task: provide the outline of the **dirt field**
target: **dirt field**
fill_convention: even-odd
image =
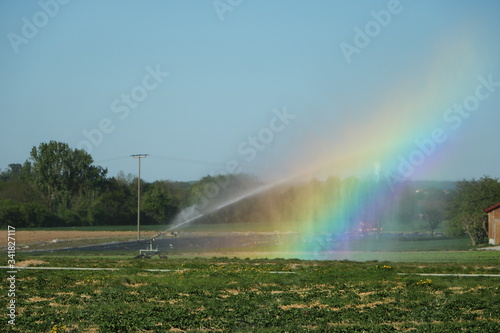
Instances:
[[[106,251],[137,250],[146,248],[148,239],[152,236],[157,235],[159,231],[141,231],[141,242],[137,242],[137,231],[17,231],[14,236],[16,243],[16,249],[21,252],[26,251],[47,251],[79,248],[94,251]],[[208,251],[218,251],[243,247],[246,250],[254,250],[254,246],[276,242],[275,234],[257,233],[227,233],[191,232],[181,234],[180,238],[173,238],[169,235],[163,235],[156,238],[154,245],[164,251],[178,250],[191,252],[195,250]],[[7,235],[0,237],[0,249],[7,249]]]
[[[131,239],[130,240],[136,239],[137,232],[133,231],[18,231],[15,233],[16,247],[21,248],[25,248],[26,246],[33,247],[34,245],[51,244],[66,243],[70,241],[80,241],[100,243],[103,240],[111,240],[115,238],[119,240]],[[0,247],[4,249],[7,245],[7,237],[0,237]],[[155,234],[158,232],[141,232],[141,239]]]

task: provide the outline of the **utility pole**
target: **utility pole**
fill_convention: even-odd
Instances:
[[[145,158],[150,155],[146,154],[136,154],[130,156],[138,159],[138,192],[137,213],[137,240],[140,240],[140,196],[141,190],[140,192],[141,176],[141,158]]]

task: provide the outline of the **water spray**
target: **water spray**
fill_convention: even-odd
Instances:
[[[322,171],[334,169],[339,166],[348,164],[351,165],[355,165],[358,163],[358,159],[353,156],[349,156],[341,161],[326,163],[320,167],[309,168],[304,172],[287,177],[281,179],[272,183],[258,187],[225,202],[206,212],[202,213],[198,212],[195,206],[191,206],[183,210],[174,221],[179,218],[179,215],[194,215],[179,223],[175,224],[169,228],[152,236],[149,240],[149,248],[147,249],[141,250],[141,252],[151,253],[155,254],[159,252],[158,248],[154,249],[153,246],[155,239],[160,237],[167,233],[177,229],[182,226],[197,220],[205,216],[213,213],[246,199],[269,190],[279,185],[302,179],[307,176],[321,174]]]

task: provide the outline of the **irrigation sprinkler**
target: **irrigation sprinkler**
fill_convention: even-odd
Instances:
[[[155,254],[159,252],[158,248],[157,246],[154,250],[153,245],[155,238],[153,237],[149,239],[148,244],[148,248],[146,249],[140,249],[139,251],[141,256],[144,253],[151,253]]]
[[[168,258],[166,254],[161,254],[162,252],[158,249],[158,245],[155,249],[153,246],[155,239],[162,236],[166,232],[160,232],[149,238],[148,243],[148,245],[146,249],[140,249],[139,251],[139,255],[134,258],[140,259],[147,258],[149,259],[155,255],[157,255],[162,259],[166,259]],[[177,231],[174,237],[174,232],[172,234],[173,237],[177,238]]]
[[[149,259],[153,257],[154,255],[158,255],[161,259],[166,259],[168,258],[166,254],[161,254],[161,252],[158,248],[158,245],[155,249],[153,246],[154,240],[155,242],[156,237],[160,236],[163,233],[159,233],[148,240],[148,247],[145,249],[140,249],[139,251],[139,255],[134,258],[139,259]]]

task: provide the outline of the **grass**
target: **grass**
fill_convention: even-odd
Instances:
[[[388,252],[428,251],[447,251],[468,250],[471,248],[470,243],[470,239],[466,238],[451,239],[443,238],[438,238],[432,239],[428,238],[416,239],[407,239],[399,237],[399,238],[367,239],[360,239],[354,240],[349,243],[349,249],[352,251],[366,251],[375,252],[379,251]]]
[[[356,261],[371,261],[375,260],[382,261],[398,262],[417,263],[443,263],[466,264],[471,264],[479,262],[485,265],[498,265],[498,261],[500,258],[498,251],[420,251],[416,252],[381,252],[377,253],[371,252],[359,253],[351,253],[349,259]]]
[[[325,261],[305,261],[294,259],[245,259],[221,257],[207,258],[174,257],[170,259],[133,260],[127,255],[106,255],[75,253],[63,256],[56,254],[18,254],[18,260],[38,260],[38,265],[49,266],[97,267],[118,267],[119,271],[60,271],[20,270],[17,277],[18,313],[15,332],[157,332],[174,331],[205,332],[386,332],[390,331],[445,332],[465,331],[470,332],[497,332],[500,325],[500,303],[495,295],[500,291],[500,278],[468,277],[430,277],[415,275],[425,273],[463,273],[500,274],[500,252],[469,252],[445,252],[463,260],[442,261],[441,252],[435,252],[437,263]],[[154,268],[171,269],[171,272],[151,272],[142,270]],[[416,252],[422,258],[429,257],[432,253]],[[2,284],[1,294],[7,295],[6,285]]]
[[[499,265],[500,251],[418,251],[414,252],[354,252],[332,253],[319,260],[347,260],[361,262],[371,261],[407,263],[442,263],[469,264],[480,263],[484,265]],[[19,258],[42,260],[48,262],[45,266],[66,267],[93,267],[91,265],[98,265],[94,267],[107,267],[106,263],[119,263],[120,267],[128,267],[133,264],[144,263],[153,268],[163,268],[170,260],[165,261],[156,256],[149,260],[143,261],[129,260],[139,254],[135,251],[115,251],[97,252],[69,251],[67,252],[42,252],[18,253]],[[245,259],[265,259],[279,257],[289,259],[298,259],[301,253],[246,252],[233,251],[224,253],[220,251],[219,256],[223,255],[227,257]],[[201,258],[208,259],[213,256],[209,253],[178,253],[172,252],[168,254],[170,259],[179,260],[193,260]],[[336,255],[340,257],[333,258]]]
[[[316,252],[315,256],[325,260],[300,260],[293,257],[307,258],[310,254],[297,252],[275,253],[272,247],[261,245],[251,248],[218,249],[218,258],[205,253],[171,251],[168,259],[133,260],[138,251],[92,252],[17,252],[16,262],[30,261],[32,265],[51,267],[72,267],[119,268],[115,271],[20,270],[17,274],[17,314],[15,332],[160,332],[170,331],[203,332],[386,332],[390,331],[443,332],[497,332],[500,325],[500,302],[494,297],[500,290],[500,278],[441,276],[425,276],[416,274],[500,274],[500,251],[469,251],[468,239],[442,239],[393,237],[385,239],[352,239],[346,247],[335,252]],[[249,224],[226,225],[190,225],[183,232],[246,232]],[[135,231],[134,226],[72,228],[72,230],[101,231]],[[252,224],[252,231],[272,232],[272,225],[257,227]],[[7,300],[8,286],[2,283],[0,292]],[[161,226],[144,226],[143,230],[166,230]],[[145,269],[172,270],[168,272],[152,272]],[[222,251],[227,251],[226,257],[220,257]],[[282,256],[289,259],[267,259]]]

